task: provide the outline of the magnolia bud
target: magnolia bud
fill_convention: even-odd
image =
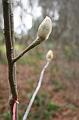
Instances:
[[[52,21],[51,20],[47,15],[40,25],[38,29],[37,36],[40,38],[42,38],[46,40],[46,38],[47,40],[52,30]]]
[[[53,51],[51,50],[49,50],[46,56],[46,60],[49,61],[51,61],[53,58]]]

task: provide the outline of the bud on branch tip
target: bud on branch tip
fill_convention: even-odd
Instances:
[[[40,25],[37,32],[37,36],[35,40],[21,53],[15,58],[13,59],[13,63],[17,61],[19,59],[27,52],[33,48],[38,45],[45,40],[47,40],[52,30],[52,22],[50,18],[51,17],[46,16],[45,18]]]
[[[50,50],[47,52],[46,59],[48,62],[52,60],[53,58],[53,52],[54,51]]]
[[[51,17],[46,16],[45,18],[40,25],[38,29],[37,35],[39,38],[43,38],[43,39],[47,40],[52,30],[52,22],[50,18]]]

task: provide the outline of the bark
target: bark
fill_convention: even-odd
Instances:
[[[14,52],[14,36],[13,32],[14,34],[13,29],[13,16],[11,6],[11,2],[8,0],[2,0],[3,6],[3,11],[4,25],[4,31],[5,39],[6,49],[6,53],[8,64],[8,76],[10,87],[11,95],[9,103],[10,102],[11,117],[12,119],[13,117],[12,118],[13,114],[13,110],[14,104],[15,104],[17,100],[17,95],[16,84],[15,80],[16,82],[15,77],[15,64],[13,64]],[[17,116],[16,114],[15,116]]]

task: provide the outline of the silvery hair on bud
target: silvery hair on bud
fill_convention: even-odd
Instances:
[[[45,18],[40,25],[38,29],[37,35],[39,38],[48,39],[49,36],[52,30],[52,22],[50,18],[51,17],[46,16]]]
[[[53,58],[53,51],[51,50],[49,50],[46,55],[46,59],[47,61],[51,61]]]

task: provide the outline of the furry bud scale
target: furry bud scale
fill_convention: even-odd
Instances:
[[[46,38],[47,40],[52,30],[52,22],[50,18],[51,17],[46,16],[45,18],[40,25],[38,29],[37,36],[40,38],[42,38],[46,40]]]

